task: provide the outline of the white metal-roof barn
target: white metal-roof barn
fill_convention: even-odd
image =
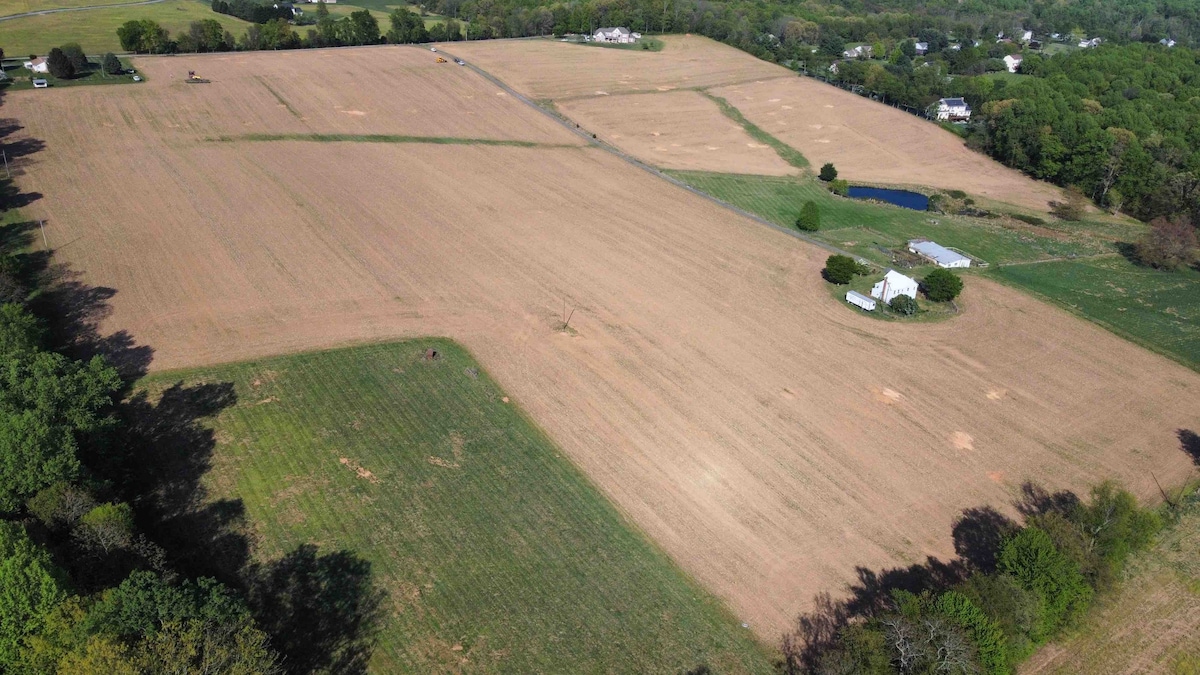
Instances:
[[[923,240],[913,240],[908,243],[908,250],[929,259],[940,267],[947,268],[970,268],[970,258],[931,241]]]

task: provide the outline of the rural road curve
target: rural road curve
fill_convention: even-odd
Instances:
[[[556,114],[528,98],[485,70],[464,59],[466,66],[523,103],[556,121],[594,146],[602,149],[645,171],[739,215],[783,233],[838,254],[847,256],[860,261],[864,260],[858,255],[805,235],[798,231],[783,227],[697,189],[628,154],[613,146],[599,140],[565,117]],[[447,51],[439,43],[438,50],[452,58],[459,58]],[[874,266],[870,261],[865,261]]]
[[[159,3],[166,0],[144,0],[139,2],[120,3],[50,9],[22,13],[4,16],[0,16],[0,21],[65,12],[81,11],[117,7],[146,5]]]

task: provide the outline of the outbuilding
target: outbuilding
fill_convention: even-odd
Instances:
[[[39,57],[23,63],[25,68],[35,73],[49,73],[49,68],[47,60],[43,57]]]
[[[913,240],[908,242],[908,250],[932,261],[938,266],[944,268],[969,268],[971,261],[968,257],[931,241],[925,240]]]
[[[848,291],[845,297],[846,301],[851,304],[859,307],[867,311],[874,311],[877,304],[876,300],[855,291]]]
[[[905,295],[915,299],[919,288],[918,281],[889,269],[882,280],[873,286],[870,296],[889,304],[896,296]]]

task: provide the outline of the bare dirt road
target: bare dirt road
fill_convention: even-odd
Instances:
[[[1166,485],[1180,481],[1194,470],[1175,437],[1178,428],[1200,429],[1200,376],[1016,291],[975,278],[968,279],[963,317],[935,325],[898,325],[862,318],[830,298],[818,274],[825,252],[728,212],[596,148],[483,146],[398,143],[204,140],[239,127],[283,133],[293,128],[382,133],[518,138],[568,145],[572,137],[501,101],[483,80],[470,84],[459,69],[409,71],[403,48],[361,50],[393,66],[323,84],[326,94],[281,70],[322,68],[326,53],[266,54],[200,60],[213,85],[162,84],[151,96],[126,86],[10,93],[3,109],[46,147],[25,161],[20,187],[44,195],[27,207],[30,216],[46,219],[49,242],[86,284],[115,289],[101,331],[124,330],[155,351],[151,367],[160,370],[400,336],[447,335],[464,342],[526,410],[628,516],[765,639],[773,641],[819,591],[838,591],[859,565],[875,569],[953,554],[949,527],[961,508],[1005,504],[1025,478],[1076,490],[1102,478],[1119,477],[1147,499],[1156,494],[1151,471]],[[412,116],[402,108],[470,93],[460,112]],[[389,109],[370,83],[405,81],[404,100]],[[153,74],[186,67],[187,59],[141,59],[138,66]],[[259,75],[272,90],[246,102],[223,88],[252,88]],[[564,305],[576,309],[569,334],[556,329]]]

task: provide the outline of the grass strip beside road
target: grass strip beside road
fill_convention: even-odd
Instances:
[[[386,617],[370,664],[372,672],[684,672],[704,662],[720,673],[772,673],[769,652],[720,603],[689,578],[622,515],[503,392],[461,346],[446,339],[421,339],[281,357],[151,376],[139,384],[151,399],[185,400],[190,387],[231,387],[237,399],[207,421],[214,443],[208,472],[201,478],[207,498],[196,510],[228,499],[242,504],[256,559],[272,559],[305,543],[319,543],[322,554],[346,550],[370,562],[373,581],[388,593]]]
[[[702,90],[699,92],[717,104],[722,113],[743,127],[748,134],[756,140],[773,148],[780,158],[795,168],[805,169],[810,166],[809,162],[799,151],[784,143],[752,123],[735,107],[728,103],[725,99]]]
[[[368,143],[400,143],[501,146],[532,148],[576,148],[581,146],[570,144],[552,144],[527,141],[473,138],[373,134],[338,134],[300,133],[278,134],[255,133],[240,135],[224,135],[204,139],[213,142],[236,142],[240,141],[259,142],[286,141],[301,141],[327,143],[345,142]]]

